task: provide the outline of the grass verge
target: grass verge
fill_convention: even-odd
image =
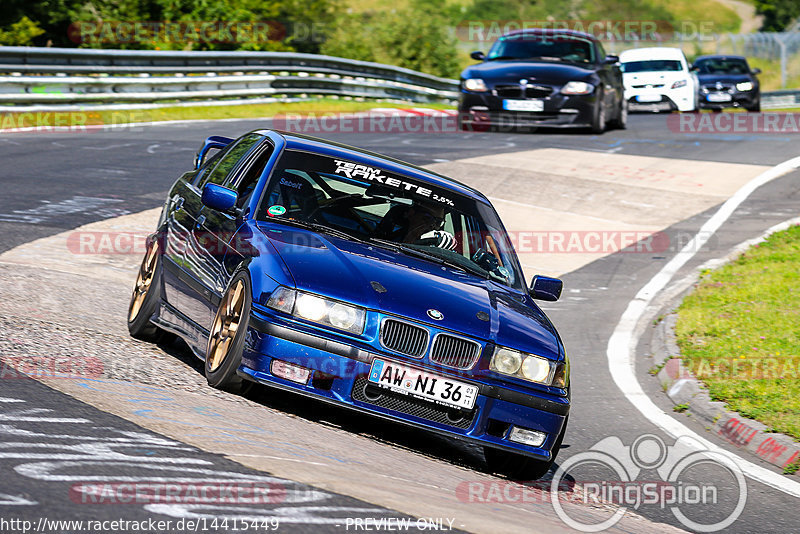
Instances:
[[[196,106],[172,106],[126,110],[94,110],[54,112],[16,112],[11,108],[0,108],[0,129],[31,127],[62,126],[78,128],[82,126],[103,126],[128,123],[169,121],[174,120],[207,120],[241,118],[263,118],[287,113],[304,114],[343,113],[363,111],[375,108],[410,108],[414,107],[438,109],[454,109],[453,106],[441,104],[424,104],[371,101],[361,101],[324,98],[306,101],[232,105],[228,106],[219,105],[210,106],[200,103]]]
[[[800,224],[774,234],[764,242],[755,245],[734,261],[713,272],[705,273],[694,292],[685,298],[679,309],[676,332],[684,363],[708,388],[712,399],[727,403],[728,407],[744,416],[758,420],[774,430],[800,439],[800,277],[797,272],[800,261]]]

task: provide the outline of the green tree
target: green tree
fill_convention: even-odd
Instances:
[[[31,20],[27,16],[23,16],[18,22],[11,24],[7,30],[0,29],[0,45],[11,46],[28,46],[32,45],[34,39],[45,32],[39,25]]]
[[[370,13],[340,16],[321,48],[321,53],[353,59],[386,63],[445,77],[456,77],[459,72],[457,53],[457,42],[451,30],[452,22],[444,8],[436,4],[415,0],[407,7],[387,13]]]
[[[755,0],[756,9],[758,13],[764,16],[764,19],[761,30],[764,31],[785,31],[800,15],[800,2],[797,0]]]

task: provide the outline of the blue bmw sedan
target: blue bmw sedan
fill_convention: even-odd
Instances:
[[[155,233],[150,236],[127,313],[130,334],[151,341],[169,332],[182,338],[204,363],[210,386],[236,392],[260,383],[484,446],[488,468],[517,479],[539,478],[552,466],[565,433],[570,406],[569,364],[560,335],[533,299],[558,300],[562,281],[537,275],[527,286],[511,242],[494,208],[483,194],[451,179],[388,157],[315,138],[260,129],[236,139],[214,136],[207,138],[196,158],[194,169],[182,175],[170,190]]]

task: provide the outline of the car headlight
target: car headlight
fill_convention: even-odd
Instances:
[[[569,365],[568,360],[559,363],[532,354],[528,354],[502,347],[496,347],[490,363],[490,369],[499,373],[516,377],[536,383],[563,388],[567,387],[569,376]]]
[[[463,85],[464,89],[469,91],[480,92],[485,92],[488,90],[486,84],[482,79],[478,78],[469,78],[464,80]]]
[[[361,334],[364,328],[366,313],[365,309],[328,299],[320,296],[283,287],[279,287],[273,293],[267,303],[268,307],[309,321],[325,325],[355,334]]]
[[[748,82],[741,82],[736,84],[736,88],[737,90],[742,92],[751,91],[754,87],[752,82],[746,81]]]
[[[672,84],[671,89],[675,89],[680,88],[686,86],[688,82],[686,79],[682,79],[677,81]]]
[[[579,95],[590,94],[594,89],[593,85],[585,82],[579,81],[570,81],[562,87],[561,92],[562,94],[573,95]]]

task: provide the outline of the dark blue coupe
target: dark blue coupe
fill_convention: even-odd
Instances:
[[[540,478],[552,465],[565,433],[570,406],[569,363],[557,331],[533,299],[558,300],[562,287],[561,280],[536,276],[528,289],[515,253],[497,213],[483,194],[451,179],[384,156],[313,138],[260,129],[236,139],[209,136],[196,158],[195,169],[182,175],[171,188],[155,233],[151,234],[129,307],[128,326],[133,337],[152,340],[167,332],[179,335],[204,362],[209,385],[235,392],[255,383],[272,386],[482,445],[490,468],[516,478]]]
[[[472,52],[471,57],[482,62],[464,69],[461,75],[461,87],[458,110],[462,129],[468,130],[509,127],[588,128],[595,133],[601,133],[609,127],[627,128],[627,108],[618,56],[606,54],[600,41],[590,34],[568,30],[544,29],[515,30],[500,37],[485,56],[481,51]]]

